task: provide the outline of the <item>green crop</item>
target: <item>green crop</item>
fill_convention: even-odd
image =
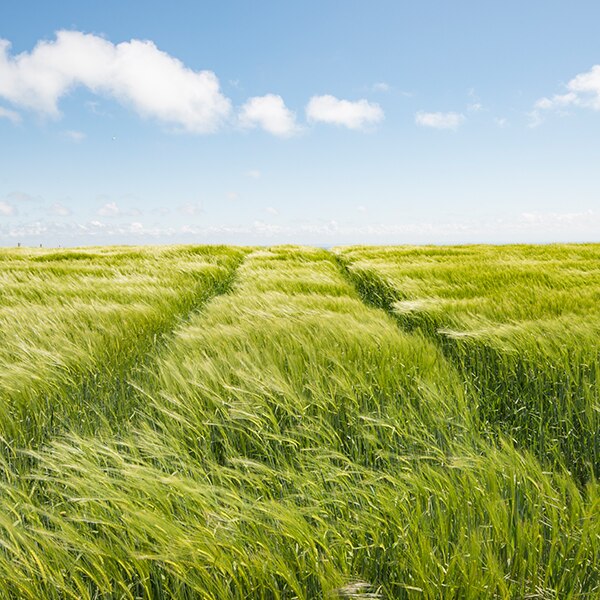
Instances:
[[[468,382],[480,419],[480,430],[493,435],[501,431],[521,447],[531,450],[550,468],[564,467],[583,482],[600,475],[600,287],[600,251],[597,245],[554,245],[549,246],[378,248],[358,247],[339,250],[338,256],[365,298],[393,314],[403,329],[421,332],[436,342]]]
[[[600,488],[598,484],[598,361],[600,249],[592,245],[551,247],[352,248],[330,251],[290,246],[256,249],[216,247],[112,248],[54,252],[12,250],[0,252],[2,344],[0,348],[1,429],[4,442],[0,480],[0,598],[108,599],[519,598],[594,598],[600,596]]]

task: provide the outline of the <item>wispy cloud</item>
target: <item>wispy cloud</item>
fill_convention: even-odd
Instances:
[[[257,220],[248,225],[214,225],[188,224],[176,226],[165,226],[135,221],[121,223],[96,219],[85,222],[61,221],[33,221],[29,223],[14,224],[0,221],[0,242],[24,238],[42,241],[53,240],[58,244],[77,243],[90,239],[110,241],[136,239],[141,242],[144,238],[161,239],[172,242],[185,240],[192,236],[223,242],[250,240],[258,242],[289,241],[313,243],[371,240],[375,243],[402,243],[476,241],[549,241],[559,239],[563,241],[582,241],[594,239],[600,227],[600,212],[590,210],[577,212],[527,212],[511,215],[459,220],[420,221],[396,223],[370,223],[360,224],[344,223],[334,220],[307,221],[299,223],[275,223]]]
[[[60,217],[70,216],[72,213],[71,209],[59,202],[54,202],[48,210],[48,213],[55,216],[62,216]]]
[[[14,124],[18,124],[21,120],[21,116],[16,112],[0,106],[0,118],[8,119],[10,121]]]
[[[260,170],[256,169],[250,169],[245,172],[246,176],[252,179],[259,179],[262,175]]]
[[[204,211],[201,202],[190,202],[184,204],[179,207],[180,212],[185,215],[191,216],[205,212]]]
[[[63,136],[68,139],[76,143],[82,142],[86,137],[86,134],[83,132],[75,130],[67,130],[63,132]]]
[[[438,129],[442,129],[455,131],[467,120],[463,114],[454,112],[432,112],[418,111],[415,116],[415,120],[416,124],[421,126]]]
[[[121,210],[115,202],[108,202],[101,207],[97,212],[98,216],[110,217],[114,217],[118,216],[122,214]]]
[[[141,215],[142,211],[138,208],[132,207],[130,206],[125,208],[112,199],[107,202],[107,196],[102,195],[96,199],[105,202],[95,213],[100,217],[135,217]],[[134,196],[124,195],[121,199],[129,202],[137,198]]]
[[[479,96],[477,94],[474,88],[470,88],[468,91],[468,96],[470,100],[467,106],[467,111],[475,113],[483,111],[484,107]]]
[[[538,99],[535,103],[533,109],[529,114],[530,120],[530,126],[538,126],[543,120],[543,113],[550,111],[564,111],[572,107],[582,107],[594,110],[600,110],[600,65],[594,65],[589,71],[578,74],[567,83],[564,93]]]
[[[0,216],[10,216],[15,215],[17,211],[14,205],[11,204],[7,202],[3,201],[0,200]]]
[[[528,121],[528,128],[535,128],[539,126],[544,120],[540,111],[535,109],[526,114]]]
[[[323,95],[321,96],[313,96],[309,101],[306,107],[306,114],[308,122],[321,122],[346,127],[350,129],[359,130],[364,129],[369,126],[376,125],[384,119],[384,113],[379,104],[369,102],[364,99],[353,101],[339,99],[331,95]]]
[[[117,217],[138,216],[143,213],[137,208],[123,208],[122,206],[118,205],[116,201],[109,201],[104,204],[98,209],[96,215],[104,217]]]
[[[6,195],[6,198],[12,201],[19,203],[40,203],[44,201],[42,197],[30,194],[26,192],[20,191],[12,191]]]
[[[384,93],[390,91],[391,88],[389,84],[385,82],[378,82],[374,84],[373,84],[372,88],[374,92],[380,92]]]

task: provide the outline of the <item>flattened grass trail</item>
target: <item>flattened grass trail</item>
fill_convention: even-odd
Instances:
[[[365,299],[393,314],[405,329],[423,332],[439,346],[463,374],[471,389],[471,396],[477,405],[481,430],[493,435],[502,432],[521,447],[531,450],[550,468],[563,468],[572,472],[581,483],[600,476],[600,266],[600,248],[596,245],[554,245],[550,246],[377,248],[357,247],[340,250],[337,255]]]
[[[165,248],[150,250],[115,247],[85,252],[58,251],[41,253],[24,250],[0,253],[0,278],[3,284],[0,297],[0,392],[2,400],[0,434],[9,447],[32,447],[52,435],[56,428],[94,431],[107,418],[118,424],[130,418],[133,410],[128,382],[128,373],[150,358],[176,323],[213,296],[226,290],[244,251],[225,248]]]
[[[217,247],[109,248],[55,253],[0,251],[2,342],[0,349],[1,430],[5,443],[0,481],[0,598],[101,599],[356,598],[600,598],[600,490],[598,482],[598,376],[600,317],[600,246],[345,249],[335,251],[289,246],[255,250]]]

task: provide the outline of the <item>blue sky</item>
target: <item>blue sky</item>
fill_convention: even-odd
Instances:
[[[0,141],[0,244],[84,245],[114,243],[308,243],[315,244],[600,241],[600,65],[600,4],[593,2],[351,2],[177,2],[105,0],[98,2],[4,0],[0,5]]]

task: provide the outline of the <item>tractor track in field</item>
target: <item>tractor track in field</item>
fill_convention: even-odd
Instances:
[[[172,312],[169,317],[157,327],[148,326],[138,335],[123,344],[121,354],[113,363],[120,365],[117,372],[106,363],[92,373],[75,373],[72,387],[59,393],[68,395],[75,406],[85,407],[94,406],[94,411],[80,411],[76,420],[54,412],[52,393],[46,394],[45,403],[50,415],[44,431],[33,431],[29,442],[25,446],[16,444],[9,439],[1,439],[1,452],[20,472],[30,467],[33,461],[30,454],[66,432],[78,434],[99,434],[103,428],[110,427],[116,423],[131,423],[136,419],[143,396],[134,379],[141,373],[152,371],[152,365],[158,360],[178,329],[206,307],[212,300],[229,292],[234,285],[239,269],[248,255],[243,255],[231,268],[227,276],[206,289],[199,281],[196,290],[189,300]]]
[[[401,291],[396,288],[372,268],[362,269],[363,277],[354,274],[350,267],[352,263],[339,254],[331,252],[344,277],[355,288],[361,299],[366,305],[382,310],[391,317],[400,329],[408,334],[419,334],[438,348],[446,361],[459,375],[465,384],[467,393],[473,396],[473,403],[477,404],[477,393],[473,385],[474,373],[465,368],[456,358],[456,354],[451,341],[437,332],[422,326],[415,320],[399,315],[394,308],[395,303],[407,298],[403,296]]]
[[[363,277],[357,276],[350,267],[351,262],[339,255],[331,252],[344,277],[354,288],[363,302],[367,305],[384,311],[394,320],[399,328],[409,334],[418,333],[439,348],[444,356],[454,367],[458,371],[468,379],[472,375],[464,370],[456,361],[451,342],[438,332],[422,326],[415,320],[398,314],[394,307],[395,303],[408,298],[372,268],[362,270]]]
[[[402,293],[389,283],[378,273],[374,269],[363,270],[364,277],[357,276],[350,267],[352,263],[340,255],[330,251],[333,258],[343,276],[356,291],[364,304],[370,307],[382,310],[392,318],[400,329],[409,334],[419,332],[442,350],[444,355],[451,361],[451,357],[437,335],[431,335],[417,324],[401,318],[394,309],[394,304],[403,299]]]
[[[233,285],[240,267],[246,257],[244,256],[231,270],[226,278],[207,289],[200,288],[198,292],[183,310],[174,312],[168,322],[158,331],[146,331],[144,335],[139,337],[141,351],[137,352],[124,363],[122,371],[115,378],[111,372],[98,373],[98,378],[84,380],[81,390],[81,401],[85,403],[85,395],[89,387],[92,391],[105,384],[109,393],[114,389],[115,396],[128,401],[128,415],[121,411],[110,420],[114,421],[123,418],[132,421],[136,413],[140,394],[132,380],[135,374],[152,369],[152,364],[158,360],[162,352],[168,345],[177,330],[191,320],[194,315],[205,309],[208,304],[216,298],[229,292]]]
[[[420,326],[416,323],[401,317],[394,309],[394,304],[403,298],[401,292],[388,282],[373,269],[363,270],[364,277],[357,276],[350,268],[351,263],[341,255],[329,251],[344,278],[357,292],[361,300],[366,306],[383,311],[393,319],[399,329],[409,335],[418,334],[427,340],[441,351],[442,355],[450,367],[464,378],[468,375],[456,362],[451,349],[438,334],[433,334]]]
[[[465,392],[472,397],[472,405],[475,406],[478,398],[472,385],[472,378],[473,374],[464,369],[461,364],[457,362],[451,346],[440,335],[420,326],[418,322],[414,322],[400,316],[394,308],[394,304],[403,299],[403,294],[373,269],[362,269],[363,277],[356,275],[350,267],[352,263],[339,254],[329,251],[346,281],[355,289],[363,303],[367,306],[384,311],[395,323],[397,327],[407,335],[419,335],[438,349],[448,366],[465,384]]]
[[[502,358],[500,352],[491,347],[487,347],[472,356],[460,346],[459,341],[448,336],[430,324],[398,313],[394,305],[406,297],[373,268],[359,268],[360,274],[353,271],[351,261],[341,255],[331,252],[344,277],[355,289],[365,304],[383,310],[392,318],[400,329],[409,334],[420,334],[438,348],[446,361],[457,373],[463,382],[464,388],[477,419],[479,433],[492,444],[497,444],[500,438],[516,443],[518,448],[532,451],[549,469],[554,468],[553,458],[529,443],[517,441],[515,430],[521,427],[521,418],[515,409],[512,414],[509,407],[498,415],[491,407],[499,390],[505,390],[506,397],[512,398],[511,407],[518,400],[532,395],[529,385],[534,389],[536,382],[527,364],[516,364],[520,371],[516,374],[501,375]],[[561,451],[566,461],[561,467],[574,474],[578,484],[582,487],[592,478],[599,476],[597,463],[587,463],[580,458],[587,448],[582,444],[576,451],[566,448]],[[477,366],[479,360],[500,365],[492,371],[494,377],[483,380]],[[553,435],[558,438],[567,435],[562,429],[562,423],[558,422],[554,425]],[[554,393],[550,382],[541,397]],[[521,405],[530,411],[529,407],[521,401]],[[592,442],[593,448],[598,446]]]

